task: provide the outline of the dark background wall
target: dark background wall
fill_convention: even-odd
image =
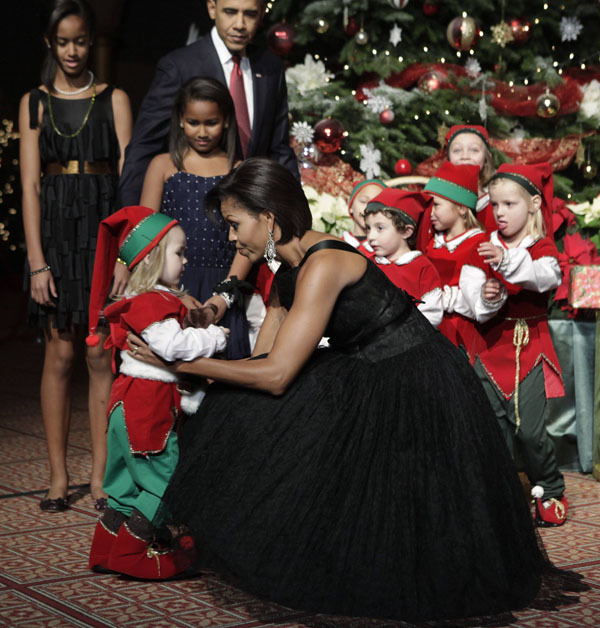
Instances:
[[[152,79],[157,60],[164,54],[185,44],[191,23],[196,23],[201,33],[207,32],[211,25],[204,0],[90,0],[98,20],[98,33],[94,53],[95,69],[101,78],[116,84],[129,93],[135,114]],[[45,0],[3,0],[0,19],[0,117],[16,120],[21,95],[38,84],[44,49],[42,37],[49,3]]]

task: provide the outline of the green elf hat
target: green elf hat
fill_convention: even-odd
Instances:
[[[351,216],[350,211],[353,203],[360,190],[365,187],[369,185],[375,185],[379,186],[382,190],[388,187],[386,185],[381,179],[372,178],[374,179],[366,179],[355,186],[352,191],[348,200],[348,211]]]
[[[440,167],[424,187],[424,191],[447,199],[458,204],[463,205],[474,211],[478,200],[478,192],[479,166],[471,165],[454,165],[446,160]]]
[[[99,319],[110,289],[115,264],[118,260],[132,270],[158,244],[170,229],[178,224],[176,220],[143,206],[128,206],[114,213],[100,223],[93,272],[89,308],[89,334],[85,341],[90,346],[96,346],[100,342],[96,332]]]

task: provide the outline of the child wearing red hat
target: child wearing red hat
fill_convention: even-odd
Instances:
[[[367,203],[387,187],[385,183],[378,179],[365,179],[354,187],[348,200],[348,212],[354,223],[352,232],[344,231],[342,235],[343,240],[369,257],[373,253],[367,241],[366,236],[364,213]]]
[[[364,213],[367,239],[368,243],[373,250],[373,260],[396,286],[404,290],[420,302],[417,307],[434,327],[438,327],[443,317],[442,293],[439,275],[432,263],[419,251],[412,250],[410,245],[414,242],[417,228],[421,215],[432,206],[432,198],[424,193],[392,189],[386,189],[368,203]]]
[[[547,398],[564,396],[560,365],[552,343],[547,320],[548,292],[560,286],[561,276],[557,250],[552,237],[551,211],[553,195],[552,168],[548,163],[534,165],[501,165],[490,183],[491,202],[498,227],[490,236],[490,240],[478,246],[481,270],[476,271],[476,261],[461,281],[470,284],[470,290],[480,290],[488,312],[477,318],[481,321],[492,316],[481,328],[483,343],[474,356],[474,365],[497,415],[511,451],[515,449],[515,440],[519,443],[526,472],[532,485],[538,526],[561,526],[566,520],[568,504],[563,494],[565,489],[564,479],[558,468],[552,442],[546,430]]]
[[[179,298],[185,294],[179,287],[186,262],[185,256],[186,236],[176,220],[145,207],[126,207],[101,222],[93,274],[89,312],[90,332],[86,342],[92,346],[100,341],[94,333],[109,290],[111,270],[118,259],[132,271],[127,287],[127,296],[104,309],[104,317],[110,325],[110,335],[104,347],[120,351],[119,374],[112,387],[109,409],[107,440],[108,455],[103,487],[108,496],[108,505],[97,524],[90,553],[89,567],[96,570],[108,570],[140,578],[158,579],[171,577],[186,568],[188,563],[180,559],[180,554],[158,544],[157,532],[151,522],[177,463],[179,451],[175,427],[180,411],[194,412],[203,395],[201,390],[191,398],[182,395],[177,387],[177,377],[170,370],[141,362],[128,352],[127,333],[132,332],[142,337],[155,353],[167,361],[208,357],[225,348],[227,340],[225,330],[214,325],[204,328],[186,327],[188,310]]]
[[[424,192],[433,195],[433,206],[431,212],[431,220],[435,231],[434,236],[427,247],[426,254],[439,273],[443,289],[444,317],[439,329],[448,339],[467,353],[472,349],[477,333],[473,320],[475,305],[468,294],[460,291],[459,282],[462,268],[471,257],[477,246],[487,239],[481,225],[474,215],[477,199],[479,167],[471,165],[454,165],[449,162],[444,162],[425,186]]]

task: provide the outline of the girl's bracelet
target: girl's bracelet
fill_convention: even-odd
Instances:
[[[44,267],[34,271],[30,271],[29,273],[29,277],[51,270],[51,267],[48,265]]]

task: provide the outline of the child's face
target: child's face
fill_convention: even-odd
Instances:
[[[360,189],[354,200],[349,210],[353,220],[361,230],[365,231],[365,222],[364,213],[367,203],[380,193],[382,189],[378,184],[368,184]]]
[[[441,197],[433,195],[433,204],[431,216],[431,221],[435,230],[439,232],[446,232],[457,229],[460,226],[464,227],[464,220],[456,203]]]
[[[91,40],[88,29],[84,21],[78,15],[68,15],[59,22],[54,40],[46,43],[51,45],[54,55],[59,66],[63,73],[69,77],[78,77],[87,67],[87,63],[91,44]]]
[[[541,207],[541,199],[539,195],[531,196],[518,184],[509,180],[496,180],[490,187],[490,200],[498,229],[503,239],[507,244],[518,243],[525,237],[530,219]]]
[[[368,242],[378,257],[385,257],[393,260],[410,250],[407,240],[411,233],[401,232],[394,226],[392,219],[380,212],[375,214],[366,214],[365,219],[366,233]]]
[[[210,155],[214,150],[219,148],[224,128],[224,118],[217,104],[213,101],[197,100],[191,100],[187,103],[180,121],[181,125],[186,138],[191,148],[198,153],[204,156]]]
[[[182,228],[178,226],[174,226],[167,234],[167,240],[163,270],[160,277],[161,284],[168,288],[177,289],[179,288],[187,260],[184,255],[186,246],[186,237]]]
[[[482,139],[474,133],[462,132],[453,139],[448,150],[448,160],[455,165],[476,165],[482,168],[485,162],[487,151],[486,147]]]

